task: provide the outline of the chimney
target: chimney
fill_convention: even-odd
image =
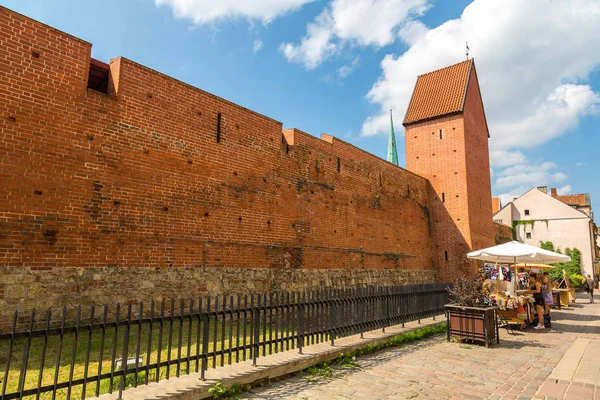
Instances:
[[[551,188],[551,196],[555,198],[556,196],[557,198],[557,189],[555,188]]]
[[[547,186],[538,186],[537,189],[546,194],[547,194]]]

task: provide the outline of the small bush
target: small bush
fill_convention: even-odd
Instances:
[[[583,281],[585,278],[584,276],[577,274],[571,274],[573,275],[569,275],[569,279],[573,288],[578,290],[582,288],[583,286]]]
[[[213,397],[214,398],[221,398],[226,396],[227,394],[227,389],[223,382],[219,381],[217,381],[213,386],[208,389],[208,391]]]
[[[227,389],[226,385],[222,381],[218,381],[207,391],[215,398],[231,398],[236,399],[238,398],[250,389],[250,385],[241,385],[238,383],[233,384],[231,388]]]

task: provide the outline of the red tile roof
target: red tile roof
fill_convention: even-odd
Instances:
[[[587,202],[586,201],[585,194],[573,194],[569,195],[557,195],[555,198],[564,203],[570,205],[584,206],[588,206]]]
[[[416,83],[413,93],[403,124],[409,124],[452,113],[463,111],[464,101],[471,69],[474,61],[470,59],[454,65],[450,66],[419,76]]]

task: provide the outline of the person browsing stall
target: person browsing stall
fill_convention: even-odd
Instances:
[[[545,315],[550,315],[550,308],[553,304],[552,285],[549,279],[548,273],[545,271],[541,277],[541,285],[542,291],[544,295],[544,301]]]
[[[538,324],[533,329],[545,329],[544,322],[544,307],[545,309],[544,293],[543,293],[540,281],[538,281],[536,273],[529,273],[529,288],[528,293],[532,294],[535,302],[535,308],[538,318]]]

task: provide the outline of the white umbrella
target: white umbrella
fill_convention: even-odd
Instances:
[[[468,253],[467,257],[471,259],[480,260],[488,262],[511,264],[515,264],[515,277],[517,272],[516,267],[516,263],[545,263],[545,264],[571,261],[570,257],[516,241],[512,241],[507,243]],[[517,291],[513,286],[513,295]]]
[[[518,263],[544,263],[546,264],[571,261],[571,257],[515,241],[511,241],[503,244],[471,252],[467,254],[467,258],[490,262],[515,264]]]

